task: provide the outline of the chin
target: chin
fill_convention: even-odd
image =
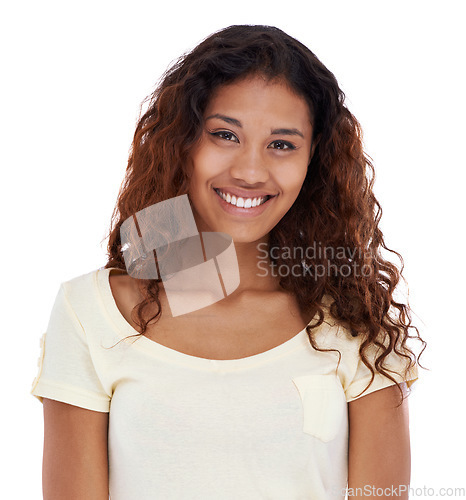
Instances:
[[[264,236],[260,237],[242,236],[236,237],[232,235],[229,236],[231,236],[234,243],[243,244],[249,243],[251,244],[260,241],[263,237]]]
[[[223,232],[231,236],[234,243],[253,243],[262,241],[268,237],[268,233],[264,233],[263,231],[259,232],[251,231],[230,231],[226,230],[222,231],[219,230],[219,232]]]
[[[226,234],[230,236],[234,243],[252,243],[266,239],[269,232],[269,224],[264,224],[264,221],[260,224],[256,221],[246,220],[232,222],[222,214],[212,213],[207,213],[202,216],[196,211],[194,211],[194,216],[196,223],[199,232],[217,232]]]

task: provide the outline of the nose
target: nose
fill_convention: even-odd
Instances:
[[[250,147],[248,148],[243,148],[243,151],[235,157],[234,162],[230,169],[230,175],[234,178],[249,184],[264,183],[269,179],[270,175],[266,160],[261,152],[258,148]]]

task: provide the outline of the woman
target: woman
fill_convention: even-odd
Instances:
[[[344,105],[344,95],[333,76],[308,48],[275,27],[233,25],[210,36],[167,71],[138,124],[109,237],[106,267],[61,284],[44,339],[40,367],[31,392],[44,403],[45,431],[43,485],[45,498],[81,498],[144,499],[161,498],[328,499],[350,497],[380,498],[385,487],[406,499],[411,467],[406,389],[417,379],[417,359],[405,342],[413,337],[425,344],[411,323],[409,307],[392,296],[401,276],[396,266],[381,257],[381,248],[388,250],[378,225],[382,211],[372,191],[371,164],[362,150],[360,125]],[[227,261],[208,249],[209,234],[219,233],[235,246]],[[186,266],[196,245],[202,249],[203,259]],[[213,283],[223,291],[219,297],[208,287]]]

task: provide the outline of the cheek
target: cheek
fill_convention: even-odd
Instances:
[[[280,179],[278,181],[284,193],[292,197],[296,198],[298,195],[304,182],[307,172],[307,164],[306,167],[297,168],[286,170],[280,173]]]
[[[204,147],[191,156],[191,177],[195,185],[209,184],[207,183],[223,172],[225,165],[225,158],[212,148]]]

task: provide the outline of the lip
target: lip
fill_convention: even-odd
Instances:
[[[275,195],[262,204],[256,207],[246,208],[237,207],[226,202],[223,198],[218,195],[214,188],[213,193],[218,202],[224,211],[231,215],[234,215],[244,217],[254,217],[259,215],[263,213],[270,205],[275,200],[276,196]],[[267,196],[267,194],[253,196],[251,191],[247,197]],[[236,194],[231,191],[226,191],[232,194]],[[218,189],[222,188],[215,188]]]
[[[225,187],[213,186],[213,190],[217,189],[225,193],[228,193],[237,197],[248,198],[252,198],[263,197],[268,196],[273,197],[277,195],[277,193],[274,193],[263,191],[243,190],[239,188],[233,187]]]

